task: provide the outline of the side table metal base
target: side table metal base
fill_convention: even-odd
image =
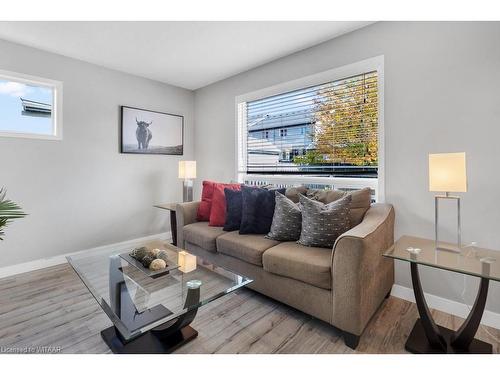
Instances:
[[[150,331],[126,343],[121,340],[114,326],[112,326],[100,332],[103,339],[113,352],[117,354],[161,354],[170,353],[197,337],[198,332],[188,325],[182,328],[178,331],[164,338],[159,337]]]
[[[446,328],[438,325],[437,327],[441,335],[446,342],[446,349],[437,348],[431,345],[430,344],[421,321],[422,320],[418,318],[409,336],[405,345],[405,349],[411,353],[422,354],[492,354],[492,345],[477,339],[473,339],[467,349],[456,348],[451,345],[452,338],[455,334],[455,331]]]

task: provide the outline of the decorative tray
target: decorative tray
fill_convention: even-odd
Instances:
[[[166,268],[154,271],[148,268],[143,266],[141,262],[129,255],[129,252],[119,254],[119,256],[131,265],[138,269],[148,276],[152,278],[156,278],[166,274],[175,269],[179,268],[179,266],[174,260],[169,257],[168,262]]]

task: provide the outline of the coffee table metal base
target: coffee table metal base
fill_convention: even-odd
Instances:
[[[405,349],[411,353],[420,354],[492,354],[492,345],[477,339],[473,339],[467,349],[453,347],[451,343],[453,335],[455,335],[455,331],[446,328],[438,325],[436,325],[441,335],[446,342],[446,349],[437,348],[432,346],[427,338],[421,319],[418,318],[409,336],[405,345]]]
[[[115,327],[113,326],[101,331],[101,335],[103,339],[115,355],[116,354],[167,354],[172,352],[189,342],[198,336],[198,332],[188,325],[164,338],[159,337],[150,331],[126,343],[121,340]]]

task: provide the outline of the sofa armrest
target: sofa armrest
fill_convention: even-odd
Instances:
[[[181,248],[185,248],[184,244],[183,231],[183,226],[193,223],[197,221],[197,212],[200,201],[192,202],[178,203],[176,206],[177,235],[177,246]]]
[[[333,303],[332,324],[339,328],[355,335],[360,335],[370,319],[391,289],[394,282],[394,261],[381,255],[394,243],[394,210],[391,204],[373,204],[366,213],[362,222],[339,237],[335,243],[332,255],[332,297]]]

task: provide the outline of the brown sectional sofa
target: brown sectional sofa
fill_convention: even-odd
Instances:
[[[360,222],[338,238],[332,249],[302,246],[294,242],[281,242],[267,239],[262,235],[253,234],[241,235],[236,232],[224,232],[221,227],[210,227],[207,222],[196,222],[196,214],[199,202],[177,204],[178,244],[190,252],[221,266],[242,274],[255,280],[247,286],[252,289],[322,320],[342,330],[345,342],[350,348],[356,348],[362,333],[368,322],[390,291],[394,281],[394,270],[393,261],[382,256],[383,252],[394,243],[394,208],[389,204],[374,204],[364,209],[357,208],[355,196],[353,196],[352,222]],[[326,201],[338,199],[344,192],[330,192],[328,197],[319,197]]]

